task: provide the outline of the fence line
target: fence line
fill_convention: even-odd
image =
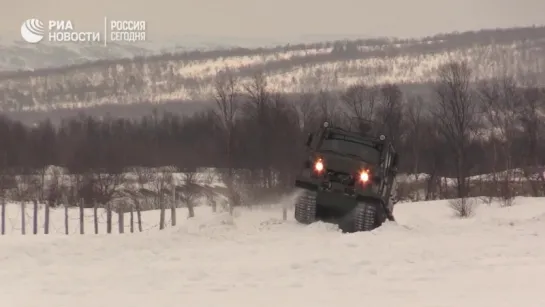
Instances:
[[[34,235],[41,234],[62,233],[66,235],[77,233],[83,235],[91,229],[93,234],[100,234],[100,224],[106,224],[106,234],[113,234],[116,227],[117,233],[124,234],[127,230],[131,233],[147,231],[153,229],[165,229],[167,225],[176,226],[177,222],[177,202],[175,192],[171,202],[166,201],[160,203],[159,210],[142,211],[139,199],[129,206],[117,206],[117,210],[112,210],[112,204],[108,204],[103,208],[99,208],[98,204],[95,202],[92,208],[86,208],[82,198],[76,206],[71,207],[67,205],[51,207],[49,201],[42,204],[36,200],[25,202],[20,202],[17,209],[17,203],[7,203],[5,198],[0,198],[0,235],[5,235],[8,230],[8,224],[12,233],[17,232],[25,236],[29,230]],[[145,227],[142,214],[149,215],[159,211],[159,223],[154,223]],[[287,221],[287,208],[283,207],[282,212],[282,219]],[[14,212],[18,215],[14,218],[10,213]],[[167,211],[170,211],[169,218],[167,221]],[[211,206],[214,213],[216,206]],[[114,213],[118,215],[114,220]],[[128,225],[125,224],[128,216]],[[62,226],[57,224],[62,222]]]
[[[19,231],[22,235],[26,235],[30,230],[34,236],[38,234],[63,233],[67,235],[75,233],[82,235],[90,230],[85,226],[92,226],[92,233],[96,234],[100,233],[100,224],[106,224],[106,233],[110,234],[114,233],[114,228],[117,228],[117,233],[122,234],[126,232],[127,228],[130,233],[147,231],[155,228],[164,229],[167,225],[176,226],[176,212],[177,207],[175,203],[170,206],[170,216],[168,220],[166,218],[166,206],[162,205],[160,211],[159,224],[154,224],[148,227],[144,227],[143,215],[140,206],[129,206],[115,212],[109,204],[101,211],[95,202],[91,214],[86,213],[83,200],[80,200],[77,207],[62,206],[51,208],[48,202],[42,205],[36,200],[29,202],[21,202],[18,207],[15,203],[8,204],[5,199],[0,198],[0,235],[5,235],[9,225],[11,232],[15,232]],[[60,220],[60,212],[62,212],[62,231],[56,227],[55,216]],[[127,214],[129,219],[127,226],[125,220]],[[77,227],[77,231],[73,230],[73,222]],[[77,210],[77,217],[74,218],[74,210]],[[7,213],[16,213],[16,218]],[[117,220],[114,219],[114,213],[117,213]],[[155,210],[150,210],[145,212],[158,212]],[[91,218],[92,224],[88,223]]]

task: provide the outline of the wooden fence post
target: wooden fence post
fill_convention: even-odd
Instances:
[[[80,234],[83,235],[84,233],[84,220],[85,222],[84,213],[84,200],[85,199],[81,198],[79,204],[79,214],[80,230]]]
[[[99,233],[98,224],[98,205],[97,201],[94,201],[93,206],[94,225],[94,230],[95,234],[97,234]]]
[[[37,235],[38,231],[38,202],[35,198],[33,201],[33,234],[36,235]]]
[[[22,201],[21,204],[21,217],[22,215],[21,222],[21,231],[22,235],[25,235],[26,233],[26,206],[24,201]]]
[[[117,214],[118,212],[118,229],[120,234],[123,234],[124,232],[124,213],[125,205],[124,201],[118,203]]]
[[[64,218],[65,234],[68,235],[69,233],[69,211],[68,204],[68,200],[66,197],[64,204]]]
[[[45,206],[45,210],[44,215],[45,213],[44,222],[44,234],[49,234],[50,209],[50,202],[48,201],[46,201]]]
[[[134,233],[134,209],[132,205],[130,208],[130,232],[133,233]]]
[[[6,213],[6,203],[5,198],[2,197],[0,201],[1,201],[0,206],[0,223],[1,231],[0,229],[1,235],[5,235],[5,223],[6,217],[5,219]]]
[[[159,200],[160,214],[159,229],[162,230],[165,228],[165,204],[163,195],[163,191],[159,191],[158,200]]]
[[[172,226],[176,226],[176,210],[177,206],[176,197],[176,192],[175,187],[173,182],[172,198],[171,217],[171,224]]]
[[[106,205],[107,213],[106,211],[107,219],[107,234],[111,234],[112,232],[112,209],[111,204],[109,201]]]
[[[136,204],[137,220],[139,232],[141,232],[143,231],[142,224],[141,210],[140,201],[138,200],[137,199]]]

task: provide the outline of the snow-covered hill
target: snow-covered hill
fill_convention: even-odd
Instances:
[[[33,71],[41,69],[61,67],[82,64],[94,61],[112,59],[131,58],[143,56],[150,56],[165,53],[176,53],[197,50],[214,50],[232,48],[232,44],[225,44],[218,41],[214,42],[213,39],[204,40],[203,38],[186,36],[175,41],[167,42],[153,42],[149,41],[123,44],[109,43],[107,48],[100,44],[53,43],[30,44],[23,41],[8,41],[0,39],[0,72],[11,71]],[[241,44],[241,46],[248,46],[248,44]]]
[[[161,41],[150,41],[126,43],[116,43],[110,42],[106,48],[101,44],[61,43],[50,43],[30,44],[21,40],[13,41],[0,38],[0,71],[31,71],[39,69],[70,66],[100,60],[128,58],[157,55],[163,53],[177,53],[191,51],[224,50],[234,48],[264,48],[287,44],[293,41],[300,43],[310,43],[333,40],[337,37],[351,37],[347,35],[329,36],[325,35],[307,36],[280,41],[267,38],[253,38],[223,37],[183,35],[179,37]],[[361,37],[353,37],[354,40]]]
[[[290,93],[323,90],[341,90],[353,83],[379,84],[389,82],[405,84],[419,84],[434,81],[437,68],[443,63],[453,60],[467,60],[474,73],[474,79],[484,79],[496,76],[512,75],[521,80],[545,84],[543,69],[545,65],[545,27],[487,30],[475,32],[444,34],[418,39],[367,39],[281,46],[272,48],[216,50],[166,54],[135,59],[113,60],[88,63],[61,68],[53,68],[23,72],[6,72],[0,75],[0,95],[2,109],[35,110],[49,110],[57,108],[79,108],[107,104],[162,103],[169,101],[210,100],[214,85],[213,79],[217,72],[228,67],[244,82],[248,82],[256,72],[267,72],[269,90]],[[135,47],[131,49],[116,47],[107,53],[103,47],[89,47],[85,49],[38,49],[31,52],[19,46],[10,53],[22,58],[27,54],[51,54],[53,59],[67,58],[74,63],[95,57],[99,54],[109,57],[152,53],[148,49]],[[28,69],[32,67],[33,60],[22,59]],[[76,54],[81,54],[78,60],[73,60]]]
[[[545,198],[517,198],[516,206],[505,208],[481,204],[474,218],[461,220],[452,217],[446,201],[399,204],[397,210],[398,224],[388,224],[372,232],[344,235],[333,226],[320,223],[309,226],[298,225],[292,220],[282,221],[279,209],[241,211],[234,219],[223,213],[214,214],[205,210],[198,211],[194,220],[180,220],[182,225],[162,231],[152,229],[140,234],[65,236],[61,235],[35,236],[7,235],[0,238],[0,301],[3,306],[17,307],[54,306],[106,307],[124,305],[136,307],[189,305],[194,307],[229,306],[298,306],[329,307],[339,305],[371,305],[375,307],[407,306],[526,307],[542,307],[545,303],[542,288],[545,278],[543,234],[545,236]]]

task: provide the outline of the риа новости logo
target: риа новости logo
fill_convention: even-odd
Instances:
[[[26,20],[21,27],[21,35],[24,40],[29,43],[37,43],[41,41],[44,37],[44,26],[43,22],[35,18]]]

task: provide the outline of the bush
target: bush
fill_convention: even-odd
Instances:
[[[454,199],[449,201],[449,207],[453,210],[456,217],[461,218],[468,218],[474,215],[474,211],[476,207],[476,202],[472,199],[464,198],[460,198],[458,199]]]

